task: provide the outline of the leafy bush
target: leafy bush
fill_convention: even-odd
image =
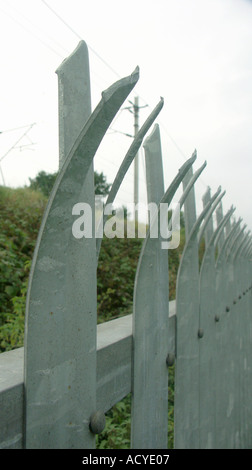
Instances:
[[[105,429],[102,433],[97,436],[96,441],[96,447],[100,449],[130,449],[131,419],[131,394],[129,394],[121,401],[112,407],[113,408],[106,413],[106,425]]]
[[[112,407],[106,414],[106,426],[103,432],[96,437],[96,447],[99,449],[130,449],[131,433],[131,394],[129,394],[121,401]],[[168,448],[171,449],[174,447],[174,384],[175,366],[169,367],[168,408],[168,434],[167,438]]]
[[[34,191],[29,188],[12,189],[0,187],[0,351],[8,350],[20,346],[23,335],[22,327],[25,310],[25,299],[30,265],[40,224],[47,200],[39,191]],[[135,275],[142,244],[142,239],[119,238],[109,239],[104,237],[101,248],[97,274],[98,323],[132,312],[133,295]],[[176,294],[176,277],[183,244],[183,239],[182,244],[177,250],[169,250],[169,283],[170,299],[174,299]],[[16,337],[16,343],[10,331],[17,323],[17,316],[20,317],[20,338]]]
[[[20,295],[16,296],[11,299],[12,305],[12,313],[5,313],[5,321],[0,328],[0,332],[1,348],[6,351],[14,349],[23,346],[24,338],[25,309],[26,303],[26,297],[28,281],[28,275],[23,282],[20,291]],[[24,271],[28,274],[30,269],[31,261],[29,260],[25,262]]]
[[[20,339],[16,338],[16,343],[14,340],[16,333],[12,335],[10,330],[12,325],[17,327],[17,316],[20,317],[20,334],[23,335],[24,321],[25,299],[30,265],[43,212],[46,203],[46,199],[42,195],[27,188],[13,189],[0,187],[0,352],[21,345]]]
[[[97,272],[97,293],[98,315],[98,322],[106,321],[113,318],[121,316],[123,314],[132,313],[132,308],[134,284],[135,274],[142,243],[141,239],[116,238],[112,239],[104,238],[102,243]]]
[[[40,191],[44,196],[49,197],[58,174],[58,172],[52,173],[47,173],[44,171],[40,171],[35,178],[29,178],[30,184],[29,188],[36,191]],[[100,173],[94,171],[94,186],[95,194],[103,195],[107,195],[109,191],[111,185],[107,183],[106,177],[102,172]]]
[[[12,189],[0,187],[0,352],[23,346],[25,308],[28,280],[31,262],[42,217],[48,199],[41,190],[37,191],[27,188]],[[132,312],[134,284],[136,270],[142,243],[142,239],[112,239],[104,238],[101,248],[97,276],[98,323]],[[129,395],[111,409],[107,414],[107,422],[105,431],[97,438],[97,448],[130,448],[130,422],[131,396]],[[181,243],[178,249],[169,251],[169,291],[170,299],[174,299],[176,294],[176,277],[184,242],[184,231],[182,227],[181,236]],[[169,379],[169,423],[168,436],[169,448],[173,447],[173,418],[174,370],[170,368]]]

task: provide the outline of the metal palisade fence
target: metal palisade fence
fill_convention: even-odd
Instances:
[[[142,144],[145,153],[148,202],[155,204],[157,208],[143,243],[135,279],[132,322],[132,340],[127,346],[127,353],[122,361],[120,376],[127,375],[127,386],[119,394],[119,379],[112,388],[107,380],[99,381],[99,353],[97,345],[97,326],[96,271],[102,237],[73,237],[73,207],[80,201],[87,203],[93,212],[95,208],[93,158],[110,124],[139,79],[138,67],[131,75],[118,81],[105,91],[95,110],[91,114],[88,51],[85,43],[81,41],[75,51],[61,65],[57,71],[59,83],[59,128],[60,170],[46,209],[38,237],[31,270],[27,300],[24,355],[24,448],[95,448],[95,434],[104,429],[106,410],[128,391],[132,391],[131,448],[147,449],[167,449],[169,365],[175,360],[175,407],[174,430],[176,448],[242,448],[252,446],[252,406],[250,393],[252,373],[251,268],[252,245],[250,236],[241,225],[241,220],[232,223],[233,207],[223,216],[222,201],[224,194],[220,188],[212,195],[209,188],[204,196],[202,213],[197,217],[195,203],[194,185],[207,164],[192,172],[197,156],[196,151],[182,166],[168,188],[164,188],[161,142],[159,128],[155,121],[163,106],[162,98],[136,135],[119,169],[106,202],[112,204],[128,169]],[[177,276],[176,316],[170,317],[169,304],[169,230],[166,238],[162,236],[159,224],[156,236],[152,236],[151,224],[158,220],[163,206],[170,207],[177,190],[183,186],[178,208],[183,208],[185,219],[186,241]],[[205,237],[204,255],[199,267],[199,243]],[[105,213],[100,229],[102,234],[108,217]],[[110,367],[109,359],[104,360],[103,373]],[[214,212],[217,217],[217,228],[213,222]],[[176,317],[176,328],[171,324]]]

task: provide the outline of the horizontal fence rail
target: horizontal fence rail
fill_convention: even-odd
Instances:
[[[107,323],[97,325],[97,405],[99,409],[106,411],[132,391],[132,314],[127,316],[106,322]],[[24,348],[20,348],[15,350],[0,354],[0,442],[0,448],[5,449],[23,448],[24,393]],[[175,354],[175,317],[176,301],[171,301],[170,305],[168,349],[171,355]]]
[[[164,183],[162,146],[159,126],[155,121],[164,106],[162,97],[135,136],[122,161],[105,204],[112,204],[130,166],[142,145],[144,150],[149,219],[138,262],[135,278],[132,314],[97,326],[97,267],[104,232],[110,219],[105,206],[97,233],[93,217],[95,206],[93,158],[111,123],[139,80],[139,68],[104,91],[95,110],[91,113],[88,49],[83,40],[57,70],[59,88],[59,172],[45,211],[38,236],[31,269],[27,297],[24,348],[0,354],[0,448],[95,448],[95,438],[105,427],[105,413],[131,391],[132,396],[131,417],[131,448],[148,449],[167,448],[169,366],[175,362],[174,448],[252,448],[252,404],[250,394],[252,383],[252,263],[252,240],[241,220],[235,221],[233,205],[225,215],[221,204],[226,193],[219,187],[212,196],[209,186],[202,199],[203,207],[198,215],[196,209],[196,183],[206,166],[206,162],[194,172],[193,166],[197,161],[197,150],[185,162],[166,189]],[[178,248],[180,240],[180,213],[182,209],[185,221],[185,242],[176,279],[176,301],[169,301],[169,250]],[[182,186],[182,194],[170,220],[167,215],[177,193]],[[90,212],[79,211],[80,205],[89,208]]]

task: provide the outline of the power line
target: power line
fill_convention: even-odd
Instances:
[[[79,33],[55,11],[46,1],[47,0],[41,0],[44,5],[66,26],[79,40],[83,40],[83,39]],[[89,49],[111,70],[118,78],[122,78],[121,77],[115,69],[106,61],[88,44],[87,44]],[[185,155],[174,140],[168,133],[166,129],[164,127],[164,130],[175,146],[184,159],[186,159]],[[145,107],[149,106],[145,99],[144,99],[139,95],[140,98],[146,103],[144,107]],[[131,111],[132,107],[128,107],[123,109],[127,109],[130,111],[134,113],[134,111]],[[134,105],[132,102],[133,107],[134,109]],[[118,131],[113,131],[116,132],[120,132]]]
[[[32,35],[45,46],[49,49],[54,53],[62,58],[64,57],[60,54],[54,49],[49,45],[46,43],[29,29],[27,28],[20,22],[10,14],[6,12],[6,11],[1,8],[0,9],[4,14],[10,18],[20,26],[27,32]]]
[[[22,135],[22,136],[17,139],[17,140],[9,149],[0,159],[0,163],[13,149],[17,148],[17,144],[25,137],[29,137],[27,135],[28,133],[32,128],[35,124],[34,122],[33,124],[29,125],[29,127]],[[29,145],[35,145],[31,140]]]
[[[53,38],[52,37],[47,35],[48,39],[53,42],[65,52],[65,54],[59,52],[55,50],[52,46],[47,43],[36,34],[19,21],[9,13],[5,11],[1,8],[0,10],[6,15],[10,18],[16,23],[23,28],[26,32],[30,34],[34,37],[40,42],[49,50],[58,56],[63,60],[65,57],[65,55],[69,53],[65,47]],[[44,30],[43,30],[36,25],[29,19],[25,16],[17,9],[13,7],[17,13],[18,13],[27,21],[33,26],[37,29],[38,29],[44,34],[45,34]],[[92,83],[96,83],[98,87],[98,85],[95,79],[94,80],[93,78]],[[100,78],[97,73],[94,74]]]
[[[65,55],[66,51],[66,48],[51,36],[46,33],[45,32],[41,27],[36,24],[33,23],[30,18],[27,18],[22,12],[12,5],[11,4],[11,8],[16,12],[26,21],[32,25],[36,30],[40,30],[44,36],[46,34],[49,40],[54,42],[58,47],[63,50]],[[9,4],[8,6],[10,6]]]
[[[48,4],[45,0],[41,0],[44,5],[64,24],[79,40],[83,40],[83,39],[79,34],[79,33],[74,30],[55,10],[49,5]],[[114,68],[112,68],[110,64],[106,61],[89,45],[88,44],[89,49],[109,68],[118,78],[122,78],[120,76]]]
[[[45,0],[41,0],[44,5],[71,31],[79,40],[83,39],[79,33],[52,8]],[[24,29],[35,37],[50,50],[62,58],[63,56],[39,37],[21,23],[11,15],[5,11],[1,9],[2,11],[14,21],[18,24]],[[99,60],[103,62],[105,66],[109,68],[118,78],[121,78],[117,71],[99,54],[88,44],[88,48],[97,56]],[[166,129],[162,126],[165,132],[184,159],[186,159],[186,157],[173,138],[169,134]],[[130,134],[125,133],[111,128],[112,132],[116,132],[127,135],[129,137],[131,137]],[[26,18],[23,14],[16,9],[16,11],[20,14],[28,21],[33,24],[30,20]],[[62,46],[58,42],[54,41],[62,50],[67,50]],[[139,96],[146,104],[144,107],[149,106],[145,100]],[[123,108],[131,111],[132,107]],[[2,131],[3,132],[9,132],[13,129]],[[6,155],[4,155],[0,160],[1,161]],[[49,39],[53,40],[50,36]],[[132,103],[133,107],[134,109],[134,104]],[[22,126],[21,128],[26,126]],[[20,128],[16,128],[15,130]]]
[[[9,129],[1,131],[0,130],[0,134],[6,133],[14,131],[21,129],[26,128],[31,126],[31,124],[27,125],[21,126],[14,128]],[[32,125],[34,125],[33,123]]]

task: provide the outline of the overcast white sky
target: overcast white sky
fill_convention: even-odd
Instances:
[[[58,85],[55,71],[60,64],[77,46],[80,38],[84,39],[89,47],[91,81],[92,85],[92,108],[100,101],[101,92],[119,78],[128,75],[139,65],[140,69],[140,81],[129,99],[138,94],[140,106],[149,106],[140,109],[140,126],[161,97],[165,97],[165,104],[157,121],[160,125],[166,186],[170,183],[185,160],[197,149],[198,157],[194,167],[195,171],[206,159],[207,166],[196,186],[198,213],[202,207],[201,198],[209,184],[213,195],[220,184],[226,192],[223,203],[225,213],[233,203],[236,207],[235,217],[241,217],[252,231],[252,215],[251,211],[252,189],[252,0],[83,0],[0,0],[0,40],[1,44],[0,109],[0,159],[5,156],[0,163],[6,185],[15,187],[24,185],[41,170],[54,173],[58,167]],[[131,142],[129,137],[110,130],[95,159],[95,168],[104,173],[110,183]],[[121,111],[112,126],[113,130],[133,134],[133,116],[128,110]],[[133,168],[131,168],[118,196],[118,203],[132,202],[133,194]],[[144,158],[142,151],[140,157],[140,175],[141,201],[145,197]],[[25,138],[15,145],[27,128],[11,130],[36,123]],[[69,26],[68,28],[51,10],[52,8]],[[26,147],[30,142],[37,144]]]

